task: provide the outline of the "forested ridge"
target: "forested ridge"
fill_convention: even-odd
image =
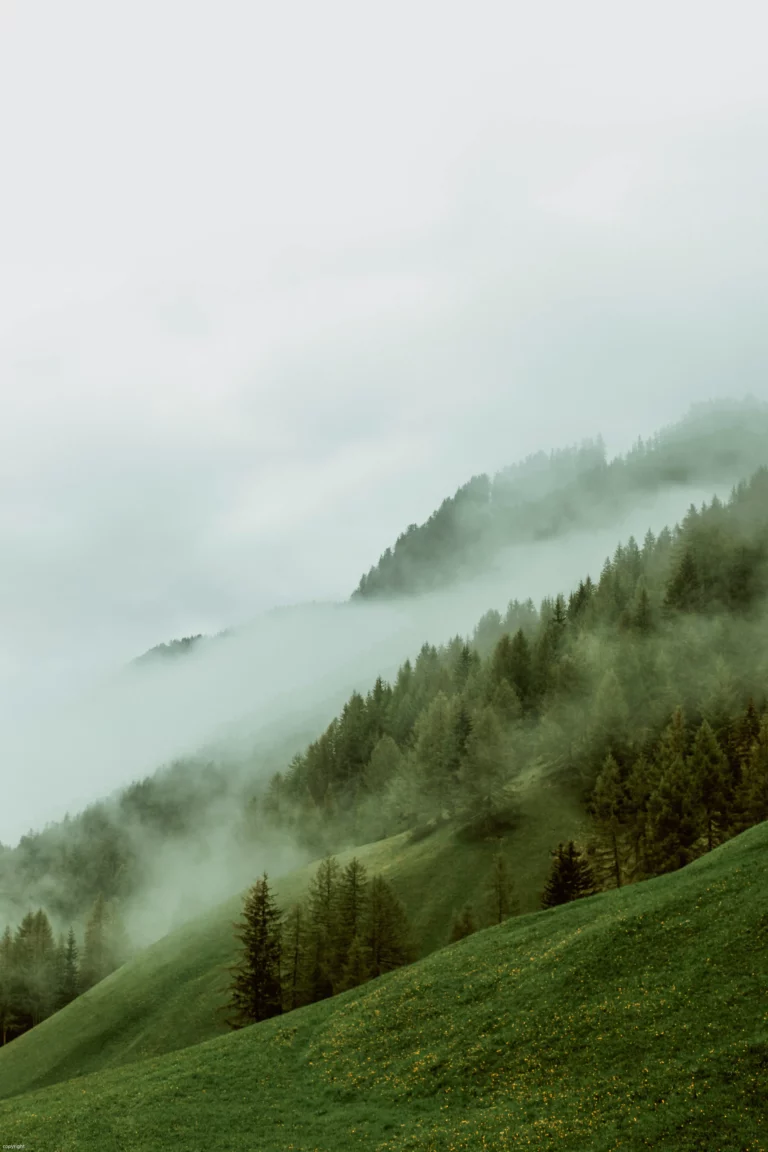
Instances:
[[[699,510],[692,505],[680,525],[618,546],[595,582],[587,576],[572,593],[535,605],[512,602],[504,617],[492,610],[479,623],[470,643],[459,636],[441,648],[425,645],[414,662],[405,661],[392,685],[379,679],[365,696],[355,693],[320,738],[272,780],[261,806],[263,820],[286,822],[299,837],[368,840],[408,828],[427,830],[441,820],[455,820],[471,835],[487,835],[515,825],[515,784],[528,772],[553,774],[564,787],[578,787],[611,849],[605,881],[632,879],[680,866],[725,837],[768,816],[765,779],[768,744],[765,710],[768,664],[764,600],[768,584],[768,469],[736,486],[727,505],[715,498]]]
[[[440,824],[451,823],[468,839],[516,834],[516,795],[522,781],[540,776],[577,793],[592,822],[592,835],[575,849],[587,860],[594,888],[617,886],[677,868],[768,815],[768,666],[765,603],[768,586],[768,469],[735,486],[729,500],[691,506],[679,526],[620,544],[594,580],[587,574],[576,589],[535,605],[531,599],[487,612],[469,637],[458,636],[440,648],[425,644],[414,660],[406,660],[391,684],[379,678],[365,695],[354,692],[328,729],[238,807],[236,835],[256,841],[270,829],[280,828],[317,856],[408,830],[413,837],[429,836]],[[230,786],[221,765],[179,762],[175,767],[123,791],[113,804],[96,804],[72,820],[24,838],[17,850],[2,850],[0,872],[13,880],[20,901],[25,890],[44,894],[40,909],[19,917],[4,937],[2,985],[13,1031],[28,1027],[61,1004],[68,925],[74,923],[86,973],[67,985],[82,988],[89,982],[85,928],[99,902],[114,909],[141,886],[144,863],[129,832],[133,823],[161,839],[193,835],[205,822],[207,810]],[[465,909],[457,938],[476,924],[475,910]],[[556,865],[568,856],[569,847],[552,845]],[[121,959],[117,948],[100,974]],[[41,979],[46,993],[35,998]]]
[[[482,473],[467,481],[421,525],[411,524],[360,581],[352,596],[356,599],[388,598],[424,592],[473,576],[492,564],[499,551],[510,545],[561,536],[577,528],[588,530],[619,518],[638,498],[671,486],[736,482],[768,462],[768,406],[749,399],[743,402],[708,402],[695,405],[686,417],[644,441],[640,437],[629,452],[608,460],[602,436],[553,452],[540,451],[492,476]]]

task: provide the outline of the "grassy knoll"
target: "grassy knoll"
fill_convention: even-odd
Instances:
[[[515,918],[340,997],[176,1053],[74,1080],[0,1103],[0,1142],[48,1152],[128,1151],[154,1148],[334,1152],[348,1149],[395,1150],[556,1149],[600,1151],[649,1148],[681,1152],[765,1152],[768,1145],[768,833],[767,823],[726,844],[681,872],[553,910]]]
[[[241,913],[242,900],[239,895],[157,942],[96,987],[0,1051],[0,1098],[74,1077],[163,1054],[228,1033],[219,1008],[226,1001],[227,967],[236,959],[232,923]],[[411,915],[423,954],[442,946],[447,939],[453,913],[469,900],[481,906],[496,842],[469,843],[458,838],[447,827],[414,844],[406,834],[338,855],[342,863],[356,853],[371,871],[391,879]],[[559,837],[575,833],[581,816],[576,802],[540,777],[520,791],[520,829],[509,836],[507,848],[523,912],[537,907],[549,861],[548,850]],[[303,894],[315,865],[275,880],[277,899],[284,908]]]

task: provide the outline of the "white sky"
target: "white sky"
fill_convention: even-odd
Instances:
[[[152,1],[124,4],[0,0],[0,686],[12,702],[134,655],[160,640],[235,623],[276,602],[345,596],[401,529],[424,518],[469,475],[602,431],[614,451],[684,413],[691,400],[717,395],[767,394],[768,332],[763,319],[768,253],[768,71],[765,56],[768,10],[763,3],[613,2],[316,4]]]

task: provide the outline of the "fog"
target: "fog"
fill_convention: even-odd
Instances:
[[[376,15],[352,4],[136,3],[121,11],[89,0],[31,5],[5,0],[0,31],[0,383],[4,412],[0,427],[0,742],[3,784],[0,838],[5,843],[224,733],[246,746],[267,721],[274,734],[328,720],[350,689],[389,671],[422,643],[469,629],[487,607],[558,590],[599,566],[620,537],[679,517],[686,504],[637,510],[637,522],[561,544],[539,544],[507,558],[509,567],[450,595],[367,609],[315,606],[272,618],[269,608],[305,601],[338,602],[407,524],[422,521],[469,476],[602,432],[611,455],[682,415],[694,399],[768,394],[764,287],[768,271],[768,75],[764,66],[766,15],[762,4],[649,3],[633,14],[603,0],[549,6],[392,4]],[[157,642],[246,622],[247,632],[166,667],[123,670],[131,659]]]
[[[87,688],[16,702],[3,717],[8,762],[24,766],[8,783],[0,839],[9,844],[27,829],[74,812],[179,756],[199,753],[219,762],[242,763],[256,784],[262,762],[274,771],[274,749],[285,744],[297,751],[327,725],[354,688],[366,693],[378,674],[390,679],[407,656],[413,659],[424,642],[441,644],[457,634],[470,636],[481,615],[490,608],[505,609],[510,599],[533,599],[537,606],[543,597],[569,591],[589,573],[596,581],[605,558],[633,533],[640,543],[649,527],[655,532],[680,520],[691,503],[729,495],[726,488],[678,488],[636,503],[630,514],[602,529],[508,549],[484,576],[443,592],[387,603],[311,604],[265,613],[232,634],[200,644],[184,655],[120,668]],[[235,848],[227,865],[214,849],[222,895],[232,890],[231,876],[243,863]],[[219,816],[213,811],[201,836],[227,841],[220,827],[232,825],[233,811],[225,806]],[[184,892],[194,893],[198,885],[188,859],[178,878]],[[198,860],[200,874],[211,884],[211,867]],[[157,868],[167,887],[169,864]],[[253,873],[252,856],[245,865]]]

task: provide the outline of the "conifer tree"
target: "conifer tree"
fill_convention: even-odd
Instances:
[[[505,783],[507,760],[501,728],[495,712],[489,707],[483,707],[473,719],[473,729],[468,742],[466,759],[461,771],[462,810],[464,817],[479,827],[490,827],[496,814],[502,806],[505,798]]]
[[[479,929],[472,909],[470,905],[466,904],[460,913],[454,917],[449,940],[450,943],[454,943],[474,933]]]
[[[553,853],[553,861],[542,899],[542,906],[547,909],[593,894],[594,883],[589,865],[572,840],[566,843],[560,843]]]
[[[308,905],[310,931],[309,956],[309,994],[311,1002],[331,996],[334,989],[334,978],[337,974],[336,966],[338,954],[338,897],[339,865],[335,858],[329,855],[320,862],[309,888]]]
[[[11,1037],[11,1032],[15,1030],[17,1020],[14,999],[15,963],[14,940],[10,926],[6,926],[4,933],[0,940],[0,1044],[5,1045]]]
[[[410,930],[404,909],[390,885],[380,876],[375,876],[370,883],[369,898],[361,934],[361,942],[365,950],[368,967],[373,977],[408,963],[411,958]]]
[[[74,930],[70,927],[66,940],[63,944],[59,969],[59,977],[56,996],[57,1008],[61,1008],[76,998],[79,993],[79,977],[78,950]]]
[[[609,753],[598,776],[592,798],[592,811],[601,833],[607,841],[611,852],[614,877],[617,889],[622,886],[622,851],[621,838],[625,796],[618,765],[614,757]]]
[[[743,767],[742,778],[739,791],[739,806],[743,813],[743,821],[745,828],[768,819],[768,714],[762,720],[757,738],[752,744],[749,756]]]
[[[251,887],[245,898],[242,920],[235,925],[237,939],[243,944],[240,962],[231,968],[232,978],[229,1007],[231,1014],[228,1023],[236,1029],[282,1013],[280,914],[269,887],[267,873]]]
[[[291,1011],[308,1002],[308,995],[306,986],[307,976],[306,970],[309,928],[307,910],[300,902],[291,907],[282,926],[281,943],[283,1001],[285,1010]]]
[[[675,611],[692,612],[701,610],[704,606],[704,601],[700,578],[695,557],[690,546],[686,546],[679,563],[667,587],[664,602],[665,614],[670,615]]]
[[[95,902],[86,925],[84,945],[82,971],[81,975],[84,991],[102,980],[116,967],[109,937],[110,921],[108,905],[100,892]]]
[[[715,845],[716,839],[727,826],[728,818],[727,792],[728,784],[727,774],[728,770],[727,760],[708,722],[704,720],[697,731],[689,760],[689,767],[703,817],[707,839],[707,847],[710,852]]]
[[[387,786],[395,778],[401,767],[403,758],[400,749],[390,735],[384,734],[378,741],[374,747],[369,761],[363,773],[363,781],[365,786],[370,792],[377,794],[383,792]]]
[[[494,855],[490,879],[488,887],[488,907],[491,924],[500,924],[516,910],[516,901],[506,859],[500,848]]]
[[[341,873],[338,883],[337,912],[338,917],[336,971],[342,973],[346,964],[348,953],[353,941],[360,933],[367,900],[367,880],[366,869],[355,856],[346,866]]]
[[[371,973],[366,949],[360,937],[355,935],[349,947],[339,981],[338,991],[343,991],[358,987],[370,979]]]
[[[690,770],[685,760],[679,754],[664,757],[660,779],[648,801],[648,851],[650,860],[655,871],[664,872],[675,870],[689,863],[694,858],[694,846],[699,836],[701,821],[697,790]]]

